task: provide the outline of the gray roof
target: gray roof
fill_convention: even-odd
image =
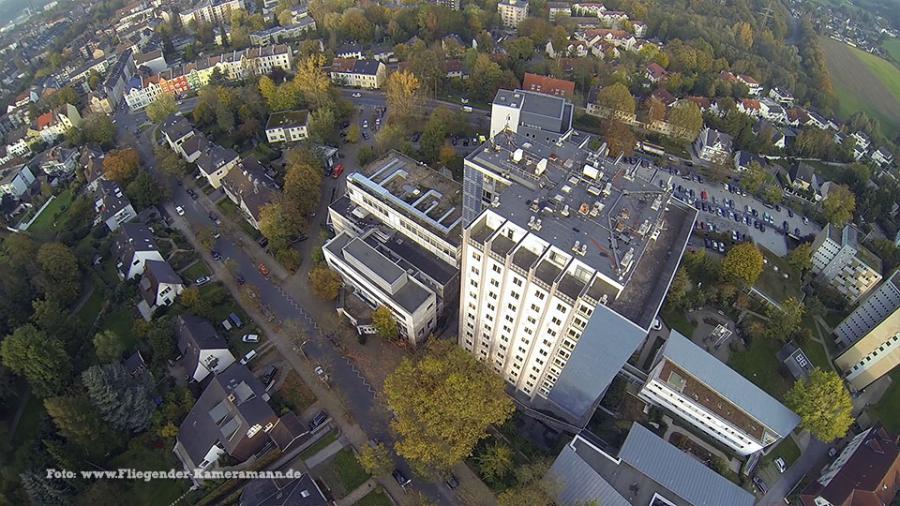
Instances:
[[[176,322],[176,330],[177,344],[185,364],[189,367],[191,376],[196,370],[201,350],[211,350],[228,349],[227,342],[217,334],[215,329],[209,321],[193,315],[181,315]]]
[[[238,158],[238,154],[231,149],[223,147],[214,143],[209,143],[206,151],[199,156],[196,162],[198,167],[206,173],[211,174],[215,172],[228,163]]]
[[[102,202],[101,215],[104,221],[131,205],[130,201],[116,182],[103,179],[100,182],[99,187],[101,194]]]
[[[362,240],[358,238],[353,238],[343,249],[345,254],[351,255],[369,268],[374,273],[390,284],[397,282],[406,272],[386,257],[367,244]]]
[[[354,66],[353,72],[356,74],[367,75],[376,75],[381,64],[381,63],[375,60],[357,60]]]
[[[690,456],[668,443],[640,424],[634,423],[619,453],[620,459],[691,504],[698,506],[752,506],[755,502],[754,496],[718,474]]]
[[[802,349],[798,347],[794,341],[790,341],[783,346],[777,355],[778,359],[782,362],[795,379],[807,378],[813,369],[811,362]]]
[[[182,280],[178,275],[166,261],[147,260],[145,264],[145,275],[149,274],[156,282],[158,284],[164,283],[169,284],[181,284]]]
[[[164,120],[160,127],[164,134],[174,141],[180,139],[185,136],[190,134],[193,130],[193,128],[186,118],[173,114]]]
[[[239,506],[324,506],[328,503],[314,481],[309,474],[305,474],[299,478],[292,479],[258,479],[250,480],[241,493]]]
[[[630,504],[621,494],[581,457],[571,445],[566,445],[550,468],[549,473],[554,482],[562,485],[556,495],[556,502],[561,506],[571,506],[588,504],[592,501],[597,501],[604,506],[629,506]]]
[[[672,332],[662,351],[663,356],[700,381],[749,415],[775,432],[782,437],[787,436],[799,424],[800,418],[793,412],[738,373],[676,331]]]

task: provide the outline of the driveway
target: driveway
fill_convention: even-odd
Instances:
[[[784,499],[800,481],[805,475],[819,470],[828,460],[829,445],[811,437],[809,443],[798,459],[781,475],[779,480],[773,484],[769,484],[769,491],[756,503],[762,506],[784,505]]]

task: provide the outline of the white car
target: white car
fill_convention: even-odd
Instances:
[[[662,324],[659,318],[656,318],[652,326],[652,330],[658,331],[662,329]]]
[[[361,93],[357,92],[354,92],[352,95],[353,98],[359,98],[361,97]]]
[[[180,216],[184,216],[185,214],[184,208],[180,206],[176,206],[175,209],[176,213]]]
[[[240,361],[240,365],[245,365],[257,356],[257,352],[254,350],[250,350]]]
[[[212,279],[208,276],[204,276],[200,277],[195,280],[195,285],[199,287],[208,284],[211,280]]]
[[[778,458],[774,460],[775,467],[776,466],[780,473],[784,473],[786,469],[786,465],[785,461],[781,458]]]
[[[242,336],[242,341],[246,343],[257,343],[259,340],[259,336],[256,334],[244,334],[246,335]]]
[[[316,366],[314,370],[314,371],[317,375],[322,381],[326,381],[327,379],[326,373],[325,373],[324,369],[320,366]]]

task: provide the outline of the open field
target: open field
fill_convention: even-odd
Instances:
[[[887,51],[889,56],[893,60],[896,65],[900,66],[900,38],[892,38],[886,40],[882,43],[882,47]]]
[[[891,139],[895,136],[900,125],[900,69],[888,61],[823,36],[820,41],[825,54],[834,89],[839,101],[839,115],[845,119],[857,111],[864,111],[870,116],[878,120],[883,134]]]

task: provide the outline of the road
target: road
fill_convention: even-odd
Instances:
[[[186,187],[179,186],[162,175],[158,169],[153,151],[154,128],[146,128],[138,137],[134,134],[136,127],[147,121],[144,112],[132,113],[121,110],[116,112],[116,122],[118,129],[118,144],[133,146],[139,151],[143,165],[171,192],[171,199],[163,205],[164,211],[181,231],[192,236],[197,229],[215,226],[208,216],[211,211],[223,221],[226,231],[215,243],[215,248],[225,260],[233,260],[248,284],[256,287],[264,304],[268,305],[279,322],[298,320],[310,336],[321,335],[316,323],[317,317],[334,311],[333,305],[310,300],[309,291],[304,279],[298,279],[305,269],[292,278],[236,224],[230,225],[214,203],[222,194],[220,189],[208,196],[198,189],[199,199],[193,200],[186,192]],[[355,367],[328,339],[310,339],[303,351],[314,361],[327,365],[332,386],[340,392],[340,399],[368,437],[380,440],[389,447],[393,447],[393,437],[389,428],[389,415],[386,409],[376,401],[375,393]],[[438,504],[457,504],[453,495],[445,486],[414,478],[413,487],[421,491]],[[276,333],[268,335],[283,354],[291,354],[295,345],[282,335]],[[323,198],[311,230],[319,228],[327,214],[328,198]],[[322,195],[327,195],[342,182],[326,177]],[[391,479],[386,484],[395,499],[404,494]],[[401,459],[395,458],[397,466],[408,476],[414,476],[409,466]],[[270,277],[261,276],[257,268],[260,262],[266,263],[272,272]],[[187,99],[180,106],[182,112],[188,112],[197,99]],[[208,263],[215,264],[208,251],[200,251]],[[185,211],[184,216],[177,216],[174,210],[175,206],[181,206]]]
[[[784,499],[804,476],[820,468],[828,460],[829,445],[812,437],[807,447],[798,459],[782,474],[777,482],[769,485],[769,491],[756,503],[762,506],[784,505]]]

